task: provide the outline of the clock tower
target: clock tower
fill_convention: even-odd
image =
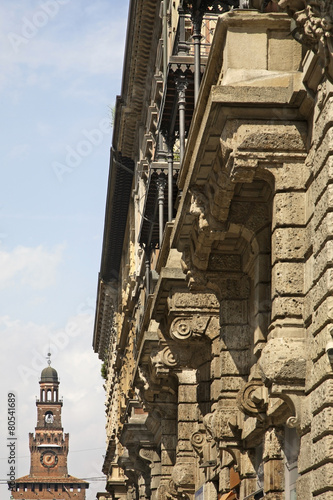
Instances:
[[[63,432],[61,417],[63,402],[59,397],[59,381],[57,371],[51,367],[51,363],[48,359],[48,366],[42,370],[40,382],[40,398],[36,401],[37,411],[37,425],[34,433],[29,433],[29,443],[31,458],[30,474],[15,480],[15,490],[11,492],[14,499],[26,500],[31,499],[56,500],[70,499],[85,500],[85,491],[90,485],[84,481],[69,475],[67,467],[67,459],[69,448],[69,435]]]

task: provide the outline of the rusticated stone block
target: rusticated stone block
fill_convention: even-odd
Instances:
[[[328,212],[325,216],[321,221],[314,234],[312,238],[313,244],[313,251],[316,255],[320,249],[323,245],[326,239],[330,237],[333,233],[333,212]]]
[[[320,250],[317,255],[314,255],[314,263],[313,276],[316,281],[322,274],[328,266],[332,266],[333,262],[333,240],[328,240],[325,244]]]
[[[228,324],[246,324],[247,320],[247,301],[243,300],[223,300],[221,303],[221,325]]]
[[[312,167],[314,175],[316,175],[327,161],[328,157],[328,152],[331,151],[333,142],[333,130],[331,126],[326,132],[320,143],[318,147],[314,147],[310,150],[307,163]]]
[[[309,244],[307,240],[307,231],[305,227],[284,227],[282,228],[276,228],[272,236],[272,263],[281,260],[288,260],[303,259]]]
[[[190,403],[194,402],[194,404],[197,400],[197,386],[195,385],[183,385],[179,387],[178,394],[178,401],[181,402]]]
[[[333,296],[328,296],[319,306],[316,310],[313,311],[312,318],[313,322],[311,326],[311,331],[313,335],[314,335],[328,323],[333,323]]]
[[[215,294],[209,293],[203,293],[175,292],[169,300],[169,308],[180,309],[190,309],[195,311],[196,309],[205,310],[212,310],[216,309],[218,311],[219,307],[219,303],[217,299]]]
[[[315,231],[327,213],[333,206],[333,184],[329,184],[318,201],[316,205],[314,211],[313,224]]]
[[[191,443],[188,439],[178,439],[177,446],[177,452],[179,453],[185,452],[189,453],[190,451],[192,454],[193,450],[193,447]]]
[[[310,342],[312,359],[316,359],[323,355],[325,353],[325,349],[328,342],[332,340],[332,337],[330,332],[332,329],[332,325],[327,325],[326,327],[319,331],[315,337],[312,337]],[[333,399],[332,402],[333,404]]]
[[[297,498],[302,499],[311,499],[312,497],[312,480],[313,482],[312,472],[307,472],[309,473],[303,474],[298,478],[297,483]]]
[[[229,276],[225,277],[221,276],[219,279],[220,296],[221,300],[228,299],[236,299],[236,300],[248,298],[250,289],[249,281],[247,277],[242,275],[238,278],[234,275],[233,277]]]
[[[324,168],[319,172],[317,176],[314,180],[312,185],[313,187],[313,199],[316,204],[320,198],[327,187],[328,183],[330,182],[333,177],[333,158],[329,157]]]
[[[285,381],[291,380],[293,384],[296,381],[301,381],[305,378],[306,364],[307,357],[303,341],[295,339],[281,338],[273,338],[267,343],[262,352],[259,363],[264,379],[274,382]]]
[[[196,405],[192,404],[187,404],[182,403],[178,404],[178,421],[196,421],[198,417]]]
[[[221,328],[221,337],[220,346],[221,350],[226,349],[232,350],[235,349],[246,349],[250,346],[251,340],[251,333],[249,325],[240,325],[236,326],[230,325],[223,325]]]
[[[333,484],[333,463],[327,463],[313,471],[313,483],[314,495],[319,493],[322,495],[323,490],[327,488],[331,488]],[[333,492],[331,491],[331,492],[333,496]]]
[[[221,391],[225,392],[230,391],[236,392],[240,390],[242,386],[243,388],[244,382],[243,377],[239,376],[222,376],[220,382],[221,387]]]
[[[332,115],[333,111],[333,99],[332,95],[328,97],[323,108],[321,110],[317,109],[319,113],[316,119],[316,125],[314,128],[312,140],[315,145],[320,141],[321,141],[327,131],[327,124],[331,122]]]
[[[304,300],[303,297],[274,297],[272,304],[272,321],[278,317],[302,317],[303,305]]]
[[[328,461],[332,461],[333,457],[333,434],[322,437],[319,441],[314,442],[312,446],[312,453],[313,461],[314,465],[322,464]]]
[[[272,272],[272,290],[278,295],[300,294],[303,293],[304,281],[304,267],[303,263],[297,263],[284,262],[280,263],[276,263],[273,267]]]
[[[323,379],[327,377],[328,374],[332,374],[332,368],[327,355],[326,353],[312,364],[312,368],[309,372],[309,376],[307,378],[307,385],[306,389],[309,390],[313,387],[319,384]]]
[[[311,404],[311,409],[312,413],[318,412],[324,405],[329,404],[333,404],[333,379],[327,379],[322,382],[322,384],[314,389],[310,396]]]
[[[324,434],[331,433],[333,434],[333,407],[326,407],[313,417],[311,429],[311,436],[314,441],[322,437]]]
[[[300,451],[298,459],[298,472],[301,474],[308,470],[310,470],[313,466],[313,460],[312,456],[313,446],[311,435],[310,432],[301,437]]]
[[[281,226],[297,226],[304,225],[306,220],[305,217],[305,203],[306,201],[304,193],[296,192],[290,192],[286,193],[276,193],[273,206],[273,213],[272,228],[274,229]]]
[[[244,375],[248,373],[249,365],[249,356],[247,350],[242,351],[234,350],[228,351],[222,351],[220,356],[222,368],[222,375],[244,374]]]
[[[178,441],[181,440],[188,440],[190,447],[192,451],[192,447],[190,443],[190,439],[192,434],[193,434],[197,427],[197,422],[179,422],[178,425]]]
[[[280,167],[274,167],[270,168],[270,169],[274,175],[275,181],[275,187],[276,191],[288,190],[293,189],[305,189],[308,180],[311,172],[309,168],[303,163],[288,163],[283,164],[282,168]]]

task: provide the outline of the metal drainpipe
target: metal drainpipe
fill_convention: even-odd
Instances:
[[[168,221],[172,221],[173,217],[173,146],[174,142],[172,137],[167,142],[168,151],[167,155],[168,169]]]
[[[186,98],[185,100],[187,85],[188,87],[188,82],[184,74],[176,79],[176,85],[178,96],[179,123],[179,129],[180,151],[180,162],[181,164],[184,156],[185,146],[185,110]]]
[[[163,66],[164,82],[166,82],[167,73],[168,51],[168,31],[167,10],[167,0],[163,0]]]
[[[194,54],[194,104],[196,105],[199,93],[201,74],[200,70],[201,64],[201,57],[200,53],[201,47],[201,30],[203,15],[200,13],[195,13],[192,18],[193,30]]]
[[[147,300],[150,293],[150,248],[147,246],[146,245],[145,252],[145,267],[146,287],[146,298]]]
[[[166,180],[164,176],[159,176],[159,177],[156,182],[157,187],[158,191],[158,199],[159,221],[159,246],[161,249],[163,237],[164,223],[164,191],[166,184]]]

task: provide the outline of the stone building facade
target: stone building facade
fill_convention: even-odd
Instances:
[[[85,500],[86,496],[86,490],[89,486],[89,483],[68,474],[67,459],[69,448],[69,434],[64,434],[61,417],[63,402],[59,395],[59,381],[57,371],[49,365],[41,371],[40,388],[40,397],[36,400],[37,414],[37,423],[34,434],[29,433],[29,444],[31,460],[30,474],[16,479],[14,485],[10,483],[13,499],[28,500],[34,499],[47,500],[62,500],[66,499]]]
[[[103,363],[105,381],[107,447],[103,469],[107,477],[107,489],[114,499],[193,500],[251,499],[288,500],[333,499],[333,280],[333,160],[333,4],[331,0],[213,1],[131,0],[121,96],[117,97],[93,345]]]

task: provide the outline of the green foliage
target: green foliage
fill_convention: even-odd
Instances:
[[[101,366],[101,375],[103,379],[106,379],[107,377],[107,366],[105,362],[103,362]]]

